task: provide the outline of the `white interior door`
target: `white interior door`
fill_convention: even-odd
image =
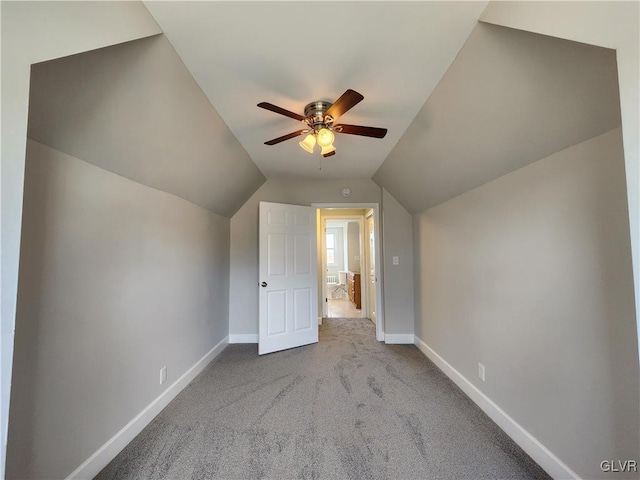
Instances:
[[[367,247],[368,273],[367,285],[368,303],[368,316],[373,322],[377,324],[377,320],[376,307],[377,303],[376,298],[376,285],[377,275],[376,270],[375,227],[373,215],[372,213],[367,219],[367,224],[366,232],[368,249]],[[365,276],[362,277],[364,280]]]
[[[318,342],[318,327],[317,314],[318,310],[316,208],[266,202],[260,202],[259,221],[259,355]]]

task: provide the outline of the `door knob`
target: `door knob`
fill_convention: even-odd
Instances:
[[[264,282],[264,280],[261,284],[262,287],[267,287],[267,282]]]

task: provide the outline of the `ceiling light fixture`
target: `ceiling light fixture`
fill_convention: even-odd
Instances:
[[[332,145],[335,138],[333,131],[327,128],[326,124],[322,124],[318,130],[312,134],[308,134],[303,141],[299,142],[299,144],[306,152],[313,153],[316,142],[320,148],[321,146],[321,154],[324,156],[328,156],[334,152],[336,148]]]
[[[326,157],[327,156],[331,155],[336,150],[334,145],[333,147],[332,143],[331,145],[321,147],[321,154]]]
[[[314,147],[316,143],[316,139],[314,135],[310,134],[308,134],[303,141],[299,142],[299,145],[306,151],[310,153],[313,153]]]
[[[335,136],[334,132],[345,134],[377,138],[384,138],[388,130],[382,128],[340,124],[334,125],[334,121],[365,98],[353,90],[349,89],[333,104],[325,101],[317,101],[307,104],[304,110],[304,116],[267,102],[261,102],[256,106],[294,119],[305,123],[306,128],[291,133],[265,142],[266,145],[275,145],[279,143],[302,135],[306,135],[305,139],[299,143],[300,147],[309,153],[313,153],[316,142],[320,148],[322,157],[336,155],[336,149],[333,143]]]
[[[317,134],[317,142],[320,147],[327,147],[331,146],[335,138],[335,136],[332,131],[327,128],[322,127]]]
[[[335,147],[332,145],[335,138],[333,131],[333,118],[325,113],[332,104],[322,101],[316,101],[308,104],[305,108],[305,121],[309,127],[309,130],[303,132],[307,134],[303,141],[299,142],[300,147],[309,153],[313,153],[316,143],[320,147],[322,156],[329,156],[335,154]]]

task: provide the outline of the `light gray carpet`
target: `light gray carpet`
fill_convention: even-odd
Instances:
[[[98,475],[97,479],[251,479],[255,478],[408,479],[550,478],[413,345],[386,345],[376,341],[374,324],[365,319],[327,319],[321,328],[319,344],[258,357],[256,345],[231,345],[213,362],[137,437]]]

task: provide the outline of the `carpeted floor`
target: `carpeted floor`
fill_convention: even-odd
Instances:
[[[258,357],[256,345],[230,345],[98,475],[97,479],[245,479],[262,478],[285,479],[423,479],[550,478],[413,345],[386,345],[375,341],[375,327],[368,319],[328,319],[322,323],[318,344]]]

